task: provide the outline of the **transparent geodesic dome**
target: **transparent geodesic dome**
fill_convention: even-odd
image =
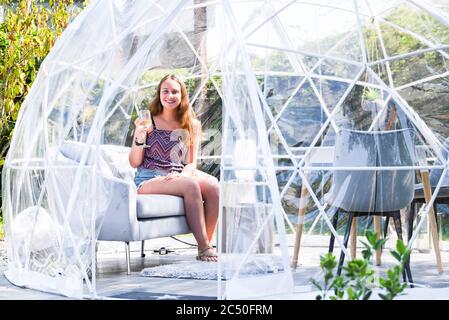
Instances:
[[[88,271],[95,266],[95,243],[105,218],[111,194],[102,177],[124,180],[133,189],[132,176],[126,157],[137,111],[146,107],[159,81],[165,74],[176,73],[185,80],[192,105],[203,125],[199,168],[220,178],[220,220],[218,228],[218,294],[220,298],[234,299],[291,293],[294,285],[290,265],[296,235],[296,247],[318,242],[324,249],[315,253],[317,257],[324,252],[331,234],[336,237],[336,245],[348,253],[341,234],[351,212],[366,213],[357,219],[359,235],[372,224],[373,214],[399,212],[403,215],[413,197],[414,184],[421,181],[420,171],[439,169],[441,174],[434,180],[437,193],[446,173],[445,140],[448,135],[445,115],[449,102],[447,57],[449,53],[448,4],[443,1],[250,1],[201,1],[93,0],[68,27],[45,60],[21,110],[3,172],[2,194],[8,252],[8,277],[14,284],[80,297],[85,293],[96,294],[94,272],[90,281]],[[431,206],[425,206],[420,211],[409,246],[417,239]],[[65,156],[77,148],[79,153],[68,162]],[[338,211],[341,221],[331,226]],[[117,150],[112,156],[104,150]]]

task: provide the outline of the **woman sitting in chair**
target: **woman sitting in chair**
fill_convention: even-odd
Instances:
[[[155,97],[149,104],[151,115],[152,124],[148,125],[148,120],[137,118],[135,122],[136,127],[133,142],[129,156],[129,161],[132,167],[138,168],[134,180],[138,189],[138,194],[167,194],[183,197],[186,217],[189,226],[198,244],[198,254],[197,259],[203,261],[217,261],[217,256],[211,244],[218,217],[219,193],[219,184],[216,178],[196,169],[196,160],[201,128],[200,122],[198,121],[190,104],[184,83],[176,75],[166,75],[159,83]]]

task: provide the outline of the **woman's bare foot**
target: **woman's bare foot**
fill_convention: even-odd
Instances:
[[[195,258],[200,261],[211,262],[217,262],[218,260],[218,256],[215,251],[211,246],[207,246],[206,248],[202,249],[198,249],[198,256]]]

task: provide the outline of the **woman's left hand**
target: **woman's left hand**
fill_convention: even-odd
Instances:
[[[186,176],[195,176],[196,170],[195,166],[191,165],[193,164],[190,164],[186,165],[181,173],[181,175]]]
[[[167,176],[166,175],[164,180],[171,180],[177,177],[181,176],[181,174],[179,172],[174,171],[170,172]]]
[[[184,176],[190,177],[195,176],[196,169],[195,171],[195,169],[193,170],[185,170],[181,172],[181,175]]]

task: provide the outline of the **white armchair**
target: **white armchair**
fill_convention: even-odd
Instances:
[[[121,241],[125,242],[127,268],[127,273],[130,274],[130,257],[129,242],[134,241],[142,241],[141,253],[144,257],[144,241],[157,238],[182,234],[191,232],[185,219],[183,198],[169,195],[138,195],[136,187],[133,181],[134,170],[128,163],[129,148],[120,146],[108,145],[100,145],[100,171],[99,176],[102,183],[97,184],[105,190],[96,190],[108,196],[99,205],[102,218],[96,222],[101,223],[97,240],[104,241]],[[65,142],[59,149],[58,158],[73,163],[78,163],[86,145],[78,142]],[[71,181],[66,176],[57,178],[60,183],[58,192],[67,203],[68,194],[64,194],[64,190],[71,190]]]

